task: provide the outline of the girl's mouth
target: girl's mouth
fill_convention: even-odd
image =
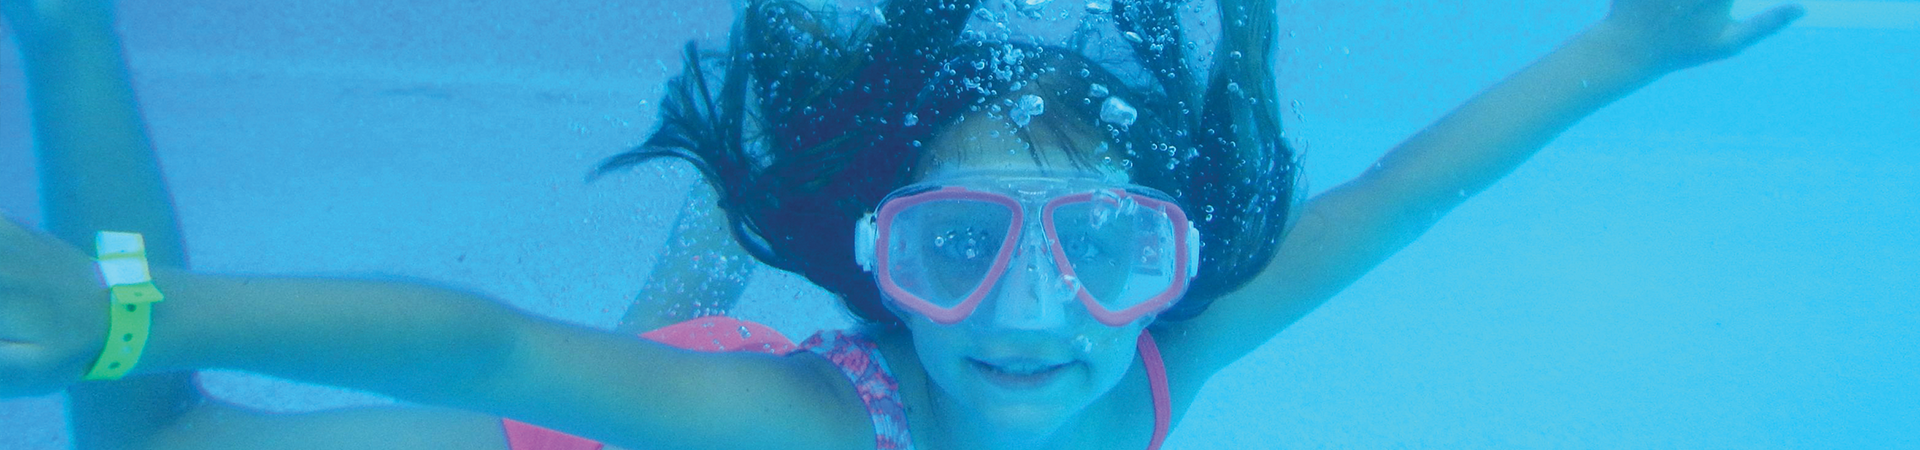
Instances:
[[[1049,385],[1068,367],[1074,363],[1052,364],[1029,362],[1006,363],[996,365],[977,360],[969,359],[971,364],[985,379],[994,384],[1008,389],[1021,390],[1035,389]]]

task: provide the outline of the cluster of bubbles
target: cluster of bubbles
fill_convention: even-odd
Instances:
[[[1117,189],[1102,189],[1093,192],[1091,202],[1094,206],[1088,210],[1088,225],[1095,230],[1101,229],[1114,218],[1133,217],[1139,213],[1140,204],[1129,195],[1125,195]]]
[[[719,301],[711,302],[703,302],[696,300],[691,302],[670,304],[660,312],[660,316],[671,322],[678,322],[684,320],[702,317],[726,315],[731,305]]]
[[[1102,84],[1094,83],[1089,87],[1088,100],[1103,99],[1099,115],[1100,120],[1123,130],[1129,127],[1137,120],[1138,112],[1134,107],[1124,100],[1116,96],[1112,96],[1109,88]]]
[[[1040,15],[1054,0],[1015,0],[1014,5],[1019,12],[1030,15]],[[1112,0],[1088,0],[1084,5],[1084,9],[1087,14],[1103,15],[1111,13],[1113,9]]]
[[[946,233],[934,236],[933,245],[947,255],[965,260],[972,260],[986,255],[985,247],[993,244],[990,233],[984,230],[977,230],[971,227],[962,229],[950,230]],[[951,248],[947,244],[952,244]]]
[[[972,42],[1002,42],[990,58],[974,61],[971,68],[982,74],[981,78],[965,77],[959,80],[960,88],[990,94],[988,78],[1006,83],[1007,92],[1017,92],[1026,87],[1027,79],[1039,74],[1028,73],[1021,62],[1035,56],[1010,42],[1017,40],[1015,27],[1021,18],[1053,20],[1052,13],[1058,12],[1058,23],[1073,19],[1075,15],[1072,7],[1058,7],[1053,0],[1004,0],[985,4],[973,11],[975,21],[963,31]],[[1096,84],[1086,97],[1087,104],[1100,101],[1098,120],[1123,131],[1135,123],[1139,115],[1138,110],[1126,100],[1113,95],[1107,86]],[[1003,114],[1018,127],[1024,128],[1045,111],[1045,101],[1037,95],[1025,95],[1018,98],[993,104],[974,105],[973,110],[986,112],[989,117],[997,117]],[[1082,10],[1087,20],[1080,20],[1080,28],[1086,28],[1095,23],[1107,23],[1115,7],[1112,0],[1086,0]],[[1128,31],[1120,36],[1132,42],[1162,41],[1161,37],[1145,37]],[[909,126],[919,123],[917,118],[909,114],[901,119]],[[1088,30],[1076,29],[1074,35],[1079,36]],[[1029,39],[1036,37],[1022,35]]]

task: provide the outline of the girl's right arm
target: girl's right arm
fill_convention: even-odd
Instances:
[[[0,10],[19,47],[32,112],[44,221],[48,230],[70,243],[90,242],[96,230],[106,229],[139,232],[147,236],[148,256],[155,264],[184,266],[186,259],[170,203],[142,121],[112,27],[109,1],[0,0]],[[77,386],[67,392],[74,446],[81,449],[126,448],[149,437],[201,402],[188,372]]]
[[[154,344],[141,365],[149,371],[167,366],[229,367],[382,391],[418,401],[482,405],[492,411],[514,411],[503,390],[474,395],[442,389],[487,383],[438,383],[434,380],[479,379],[472,376],[434,377],[433,372],[484,364],[464,357],[507,354],[496,327],[468,326],[489,317],[524,317],[471,295],[403,283],[308,280],[221,279],[161,268],[158,278],[172,299],[157,308]],[[138,231],[148,234],[149,256],[156,266],[182,266],[185,258],[110,25],[109,2],[0,0],[29,66],[36,126],[50,230],[68,242],[86,242],[97,228]],[[166,379],[83,384],[74,389],[77,442],[85,448],[337,448],[500,447],[499,421],[494,416],[442,408],[369,408],[298,415],[261,414],[214,402],[200,402],[181,372]],[[99,351],[104,334],[104,296],[85,257],[11,223],[0,223],[0,396],[45,392],[71,383]],[[230,336],[241,345],[202,347],[203,353],[183,352],[169,364],[164,341],[179,342],[184,335],[204,344],[223,341],[212,336]],[[434,313],[431,304],[463,301],[484,311]],[[702,367],[741,365],[714,358],[714,364],[688,363],[681,374],[700,374]],[[243,296],[290,299],[244,305],[223,303]],[[644,413],[663,404],[652,402],[602,417]],[[723,428],[684,426],[674,436],[715,436],[697,431]],[[553,382],[524,379],[497,383],[520,388]],[[716,405],[752,406],[723,395],[709,398]],[[98,19],[94,22],[44,20],[48,15]],[[697,398],[701,387],[683,384],[682,397]],[[688,407],[676,417],[698,419],[700,407]],[[192,317],[215,327],[168,321]],[[740,387],[712,384],[715,392],[735,392]],[[594,360],[572,367],[600,371]],[[378,307],[356,301],[370,298],[386,300]],[[624,356],[630,361],[648,361],[642,352]],[[520,375],[540,375],[539,369],[510,372]],[[312,307],[351,314],[313,313]],[[207,307],[216,314],[193,314],[198,307]],[[801,414],[762,423],[791,422]],[[310,350],[333,357],[306,358]],[[565,338],[568,344],[598,341]],[[770,379],[783,373],[759,371]],[[653,386],[679,386],[671,380]]]
[[[44,222],[50,233],[73,245],[86,246],[97,230],[131,231],[145,234],[149,261],[158,266],[185,267],[187,258],[165,184],[142,119],[112,20],[112,2],[103,0],[0,0],[0,14],[19,47],[32,113]],[[191,372],[177,372],[76,385],[67,390],[71,438],[77,449],[187,448],[505,448],[498,418],[464,411],[416,407],[365,408],[296,415],[265,414],[203,398],[193,384]]]
[[[474,294],[415,283],[352,280],[220,277],[160,268],[153,275],[168,299],[155,305],[151,338],[137,371],[150,372],[204,368],[226,368],[382,393],[405,400],[506,416],[627,447],[849,448],[871,442],[872,431],[855,393],[833,365],[818,358],[781,358],[758,354],[710,354],[686,352],[628,336],[558,323],[524,314]],[[37,394],[75,383],[100,349],[106,326],[106,295],[85,253],[7,221],[0,224],[0,356],[0,396]]]

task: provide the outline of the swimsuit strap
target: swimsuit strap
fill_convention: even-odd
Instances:
[[[804,349],[820,355],[838,367],[851,381],[873,422],[876,438],[876,448],[880,450],[911,450],[913,446],[904,407],[899,394],[899,386],[874,341],[860,334],[834,330],[818,332],[799,346]]]
[[[1155,414],[1154,423],[1154,432],[1147,450],[1158,450],[1167,436],[1170,429],[1172,416],[1171,403],[1165,367],[1156,342],[1148,332],[1143,330],[1138,340],[1138,350],[1144,363],[1150,386]]]
[[[501,418],[509,450],[602,450],[605,446],[599,442],[507,418]]]

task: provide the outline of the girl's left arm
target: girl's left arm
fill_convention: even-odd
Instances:
[[[1253,350],[1421,235],[1449,211],[1502,178],[1579,120],[1669,73],[1734,55],[1785,27],[1804,13],[1798,5],[1781,6],[1744,22],[1731,18],[1731,0],[1615,0],[1608,16],[1549,55],[1485,91],[1392,150],[1365,173],[1310,200],[1297,213],[1303,215],[1281,245],[1272,263],[1245,288],[1216,302],[1207,315],[1178,326],[1192,338],[1201,365],[1210,373]]]

